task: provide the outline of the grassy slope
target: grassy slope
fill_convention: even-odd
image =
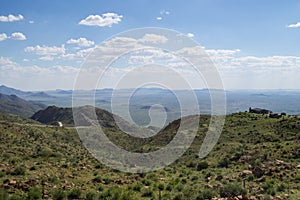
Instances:
[[[87,194],[94,194],[102,199],[137,199],[146,198],[159,199],[160,193],[162,199],[193,199],[200,198],[207,190],[215,191],[214,195],[219,196],[219,191],[229,183],[234,183],[242,187],[244,178],[248,196],[261,196],[266,198],[266,195],[281,196],[288,193],[291,199],[298,199],[299,195],[300,171],[295,167],[300,164],[300,118],[292,117],[286,117],[282,119],[271,119],[264,116],[246,113],[238,113],[227,116],[225,127],[218,143],[208,157],[202,160],[196,158],[207,126],[209,122],[209,116],[201,117],[199,133],[189,150],[180,159],[170,166],[158,171],[145,174],[130,174],[119,172],[105,167],[92,157],[86,149],[82,147],[78,136],[73,128],[43,127],[32,125],[21,125],[28,121],[6,122],[0,122],[0,154],[0,188],[4,188],[11,198],[19,196],[26,197],[35,190],[31,188],[37,187],[36,193],[44,193],[44,199],[54,197],[60,187],[67,196],[75,187],[81,191],[80,197],[85,198]],[[118,145],[139,151],[149,151],[167,143],[178,126],[178,122],[174,121],[163,133],[159,133],[161,137],[157,137],[147,141],[134,140],[128,141],[128,136],[121,136],[119,131],[107,129],[107,133],[112,140],[118,141]],[[263,176],[241,175],[242,170],[257,170],[257,168],[264,172]],[[201,169],[204,160],[209,165],[207,169]]]

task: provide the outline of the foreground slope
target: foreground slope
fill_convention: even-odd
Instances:
[[[93,158],[90,154],[82,145],[74,128],[70,127],[62,128],[47,125],[41,126],[24,124],[6,121],[0,123],[1,150],[0,163],[0,189],[1,195],[10,198],[26,197],[30,198],[35,197],[46,199],[63,199],[67,197],[71,199],[83,198],[88,199],[209,199],[213,197],[232,197],[242,195],[244,199],[250,198],[255,199],[266,199],[278,197],[277,199],[298,199],[300,195],[300,173],[299,169],[300,159],[300,118],[292,116],[286,116],[280,119],[271,119],[266,116],[246,113],[238,113],[227,116],[224,130],[218,143],[208,157],[201,160],[197,158],[198,152],[209,123],[209,116],[201,116],[199,131],[192,145],[183,157],[170,166],[163,169],[145,174],[130,174],[116,171],[106,167]],[[134,138],[129,138],[117,129],[106,128],[106,134],[120,145],[132,150],[145,152],[154,150],[168,142],[177,130],[180,120],[176,120],[159,133],[159,137],[155,137],[145,141],[141,141]]]

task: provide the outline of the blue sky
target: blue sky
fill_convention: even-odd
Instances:
[[[28,1],[0,0],[0,65],[1,69],[0,84],[4,84],[22,89],[32,90],[61,88],[70,89],[73,83],[71,75],[67,78],[57,76],[59,84],[51,83],[51,77],[44,77],[48,84],[40,83],[34,85],[28,80],[43,81],[38,76],[43,76],[49,70],[54,73],[64,67],[72,71],[71,67],[78,68],[83,60],[69,59],[71,55],[81,50],[90,48],[115,34],[132,28],[151,27],[159,27],[172,29],[187,34],[208,50],[213,60],[219,68],[224,79],[224,85],[229,89],[280,89],[285,88],[300,89],[297,80],[300,74],[299,70],[300,64],[300,23],[300,0],[283,1],[279,0],[193,0],[189,1],[167,0],[85,1],[32,0]],[[261,68],[268,71],[277,81],[264,83],[265,77],[258,76],[250,80],[254,84],[241,83],[249,73],[254,77]],[[101,26],[90,26],[79,23],[86,19],[91,15],[103,17],[104,21]],[[105,13],[114,13],[116,18],[111,21],[105,19]],[[228,69],[233,66],[238,72],[230,73]],[[9,19],[9,15],[13,15],[15,19]],[[286,81],[286,82],[278,85],[278,81]],[[227,65],[227,71],[221,68]],[[39,53],[37,46],[42,48]],[[63,80],[68,80],[68,83],[63,83]],[[22,77],[25,73],[27,78]]]

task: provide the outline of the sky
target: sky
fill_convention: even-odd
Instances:
[[[188,1],[178,0],[136,0],[86,1],[80,0],[66,1],[26,0],[22,1],[12,0],[0,0],[0,84],[24,90],[72,89],[77,75],[87,55],[92,52],[95,46],[117,34],[133,29],[147,27],[157,27],[175,30],[194,40],[203,47],[219,71],[225,89],[300,89],[300,0],[283,1],[279,0],[192,0]],[[194,85],[195,89],[202,88],[202,85]],[[172,81],[172,76],[167,77]]]

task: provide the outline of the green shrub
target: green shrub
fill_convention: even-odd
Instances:
[[[160,183],[158,186],[158,189],[162,191],[163,189],[164,191],[165,186],[164,188],[164,184]]]
[[[142,182],[145,186],[150,186],[151,185],[151,181],[147,179],[143,179]]]
[[[168,191],[172,191],[173,188],[171,184],[168,184],[166,187],[167,192]]]
[[[10,172],[11,175],[25,175],[26,170],[25,167],[21,166],[16,167],[13,171]]]
[[[42,194],[39,188],[35,187],[34,187],[32,188],[31,188],[27,194],[27,199],[30,200],[35,200],[40,199],[42,198]]]
[[[133,190],[136,191],[140,192],[142,187],[140,184],[136,184],[134,185],[133,186]]]
[[[129,200],[133,199],[133,195],[132,191],[129,191],[123,190],[117,187],[113,188],[110,188],[104,191],[99,195],[99,199],[104,200]]]
[[[201,161],[203,162],[198,163],[197,167],[197,171],[200,171],[204,169],[207,169],[209,165],[206,161]]]
[[[11,196],[10,196],[9,200],[23,200],[23,198],[21,196],[14,194]],[[0,199],[1,199],[1,198],[0,197]]]
[[[197,176],[193,176],[191,180],[194,181],[198,180],[200,178]]]
[[[86,195],[86,200],[95,200],[96,198],[96,193],[90,191],[90,193],[89,191]]]
[[[91,180],[93,181],[91,182],[96,183],[100,183],[102,180],[100,176],[97,176]]]
[[[180,192],[181,191],[183,190],[184,186],[182,184],[178,184],[176,187],[176,190]]]
[[[103,177],[104,184],[110,184],[111,183],[111,179],[107,177],[105,177],[104,179]]]
[[[142,197],[153,197],[154,195],[153,191],[149,188],[145,189],[144,189],[142,193]]]
[[[7,200],[8,198],[8,193],[2,188],[0,188],[0,199],[3,200]]]
[[[52,195],[53,199],[56,200],[61,200],[65,199],[66,195],[64,191],[59,189],[58,189],[54,191]]]
[[[229,183],[225,185],[223,185],[225,186],[220,189],[220,196],[223,198],[228,197],[230,198],[235,197],[241,195],[246,195],[247,193],[247,191],[238,184],[234,183]]]
[[[277,191],[279,192],[282,192],[286,190],[287,188],[287,187],[283,182],[281,185],[280,183],[277,187]]]
[[[71,190],[68,195],[68,199],[76,199],[80,198],[81,194],[81,189],[77,188],[75,188]]]
[[[175,195],[173,199],[174,200],[184,200],[185,199],[183,193],[179,193]]]
[[[196,200],[208,200],[212,199],[212,198],[217,196],[217,194],[214,190],[206,189],[202,191],[201,191],[196,198]]]
[[[0,171],[0,178],[4,177],[5,175],[6,174],[2,171]]]
[[[227,158],[223,158],[225,159],[220,160],[218,164],[218,167],[224,168],[228,168],[228,167],[230,163],[229,159]]]

